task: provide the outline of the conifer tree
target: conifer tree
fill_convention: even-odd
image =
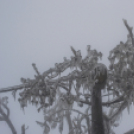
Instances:
[[[121,41],[116,47],[111,50],[108,57],[110,64],[108,68],[103,64],[100,61],[102,57],[102,53],[96,50],[92,50],[90,45],[87,46],[87,56],[83,58],[80,50],[76,51],[72,46],[71,49],[73,54],[69,60],[65,56],[62,63],[56,63],[54,67],[49,69],[41,74],[38,70],[36,64],[32,64],[34,71],[35,69],[36,74],[33,79],[26,78],[21,78],[21,83],[23,84],[7,88],[0,89],[0,93],[5,92],[11,91],[14,97],[17,91],[21,89],[20,97],[18,100],[22,108],[27,107],[30,103],[39,107],[37,108],[38,112],[43,109],[44,115],[44,122],[36,121],[44,130],[44,134],[48,134],[52,129],[58,128],[61,134],[65,126],[63,125],[66,120],[69,129],[68,134],[114,134],[113,127],[118,127],[119,123],[123,110],[127,108],[129,114],[130,110],[130,106],[134,103],[134,43],[133,37],[132,28],[128,25],[126,20],[123,21],[128,31],[127,41],[125,43]],[[106,107],[108,110],[107,114],[102,109]],[[105,97],[105,101],[102,101],[103,97]]]

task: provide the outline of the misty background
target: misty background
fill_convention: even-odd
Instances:
[[[32,63],[36,63],[36,64],[41,74],[42,73],[52,67],[57,63],[63,62],[63,57],[71,58],[69,57],[73,55],[69,47],[72,46],[77,50],[81,50],[83,56],[87,55],[86,54],[86,46],[91,44],[91,48],[103,53],[102,61],[108,68],[109,62],[107,58],[110,50],[111,50],[122,41],[125,42],[127,38],[128,31],[124,25],[122,19],[127,19],[129,26],[134,26],[134,1],[132,0],[127,1],[125,0],[112,1],[108,0],[100,0],[102,1],[92,0],[28,0],[30,1],[25,0],[21,1],[17,0],[0,0],[0,88],[13,86],[21,84],[20,79],[21,77],[28,78],[34,78],[35,73],[32,67]],[[10,108],[11,112],[10,118],[18,133],[21,133],[21,127],[25,122],[25,125],[30,127],[26,132],[26,134],[41,134],[44,130],[39,126],[37,125],[35,121],[44,121],[43,112],[38,113],[35,106],[29,105],[25,110],[25,114],[21,109],[17,97],[15,101],[13,97],[10,92],[0,94],[0,97],[5,96],[9,97],[8,102],[9,100],[8,107]],[[120,126],[113,130],[118,134],[122,134],[130,129],[134,128],[134,108],[134,106],[128,115],[127,110],[123,111],[122,119],[120,122]],[[0,124],[0,133],[5,134],[11,134],[11,130],[6,123],[1,121]],[[53,134],[57,131],[53,130],[49,133]]]

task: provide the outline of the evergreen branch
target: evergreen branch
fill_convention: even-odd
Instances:
[[[108,119],[112,120],[113,119],[121,113],[126,107],[128,103],[127,101],[124,101],[121,105],[117,111],[115,111],[115,113]]]
[[[10,87],[6,88],[2,88],[0,89],[0,93],[8,92],[11,91],[16,90],[20,90],[25,88],[29,88],[30,86],[31,85],[27,83],[25,84],[17,85]]]
[[[123,21],[129,33],[132,40],[132,44],[134,47],[134,44],[133,34],[132,30],[133,28],[128,25],[127,20],[123,19]]]
[[[108,102],[102,102],[102,106],[109,106],[115,103],[122,102],[124,99],[124,95],[123,95],[119,97],[114,99],[115,100],[112,100]],[[92,103],[88,101],[80,100],[79,102],[90,105],[92,105]]]
[[[76,51],[72,46],[70,47],[75,57],[76,57]]]
[[[62,110],[70,110],[78,113],[82,115],[87,116],[92,115],[90,114],[87,115],[83,113],[78,110],[74,109],[65,109],[65,108]]]

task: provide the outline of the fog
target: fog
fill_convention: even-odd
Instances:
[[[31,63],[36,63],[39,70],[42,73],[51,67],[53,67],[55,63],[59,63],[63,61],[63,57],[71,58],[72,53],[69,46],[73,46],[77,50],[81,50],[84,57],[86,54],[86,46],[89,45],[94,49],[103,53],[103,57],[102,62],[108,66],[109,62],[107,58],[109,54],[109,51],[113,49],[121,41],[125,42],[127,38],[128,31],[124,25],[122,19],[127,19],[129,26],[134,26],[134,19],[133,15],[134,11],[134,1],[132,0],[127,1],[125,0],[112,1],[108,0],[100,0],[102,1],[92,0],[65,0],[29,0],[17,1],[1,0],[0,3],[0,88],[13,86],[16,85],[21,84],[20,79],[21,77],[28,78],[33,78],[35,73],[32,67]],[[41,134],[44,130],[34,122],[37,120],[40,121],[44,121],[43,112],[37,113],[36,107],[29,105],[25,110],[25,115],[20,107],[19,103],[17,99],[14,101],[13,97],[10,92],[0,94],[0,97],[5,96],[9,97],[8,101],[9,101],[8,105],[11,111],[10,119],[11,119],[18,133],[21,133],[21,125],[25,123],[25,125],[30,127],[26,132],[26,134]],[[129,116],[126,110],[124,112],[122,118],[120,122],[120,126],[113,129],[117,134],[121,134],[133,128],[134,120],[134,109],[133,106]],[[0,134],[10,134],[11,132],[6,123],[1,121],[0,124]],[[55,134],[55,131],[52,131],[51,134]]]

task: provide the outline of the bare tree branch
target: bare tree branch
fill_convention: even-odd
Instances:
[[[4,112],[0,106],[0,113],[3,117],[4,121],[6,121],[6,122],[10,128],[13,134],[17,134],[17,133],[12,123],[5,113]]]

